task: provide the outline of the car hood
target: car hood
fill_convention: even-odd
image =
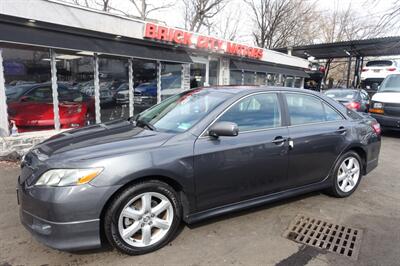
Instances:
[[[135,150],[147,149],[160,146],[168,140],[174,134],[152,131],[135,126],[128,121],[124,120],[117,121],[89,126],[84,128],[67,131],[54,136],[39,145],[35,147],[36,153],[38,153],[45,159],[51,157],[56,158],[60,157],[64,160],[73,160],[88,159],[98,157],[106,157],[115,154],[121,154],[131,152]]]
[[[373,95],[372,100],[375,101],[386,103],[400,103],[400,92],[377,92],[377,93]]]

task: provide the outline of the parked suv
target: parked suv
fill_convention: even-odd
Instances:
[[[392,60],[375,60],[371,61],[370,60],[362,70],[361,75],[361,79],[362,87],[366,89],[370,95],[371,95],[377,91],[378,87],[381,83],[389,74],[400,73],[399,67],[396,61]]]

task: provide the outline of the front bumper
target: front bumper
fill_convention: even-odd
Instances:
[[[396,117],[384,115],[377,114],[371,113],[371,116],[377,120],[381,126],[381,127],[393,130],[400,130],[400,117]]]
[[[28,186],[23,183],[18,182],[17,193],[20,206],[20,218],[21,222],[30,233],[40,242],[50,247],[61,250],[72,251],[97,248],[101,247],[100,226],[100,220],[101,212],[106,202],[119,187],[95,187],[88,184],[74,187],[40,187]]]

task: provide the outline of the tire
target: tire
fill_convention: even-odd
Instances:
[[[352,151],[348,151],[340,157],[335,166],[332,175],[332,185],[329,191],[331,195],[340,198],[348,197],[356,190],[360,182],[362,175],[362,171],[363,167],[361,158],[356,152]],[[354,168],[351,170],[349,170],[351,160],[355,160],[353,162]],[[358,173],[356,167],[358,164]]]
[[[138,255],[148,253],[156,250],[162,247],[171,241],[174,237],[181,222],[182,210],[181,204],[177,194],[174,189],[167,184],[157,180],[151,180],[141,183],[135,184],[127,188],[120,193],[113,199],[105,213],[104,220],[104,230],[107,238],[111,245],[120,251],[129,255]]]

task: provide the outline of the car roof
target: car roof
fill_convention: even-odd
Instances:
[[[348,88],[332,88],[327,90],[324,92],[333,91],[343,91],[356,92],[360,91],[360,89]]]
[[[231,94],[250,93],[256,92],[271,91],[282,91],[301,92],[305,92],[313,94],[318,94],[318,92],[316,92],[309,90],[299,88],[283,87],[270,86],[262,85],[220,85],[222,86],[218,86],[202,87],[193,89],[193,90],[197,90],[201,89],[202,90],[217,91]]]

